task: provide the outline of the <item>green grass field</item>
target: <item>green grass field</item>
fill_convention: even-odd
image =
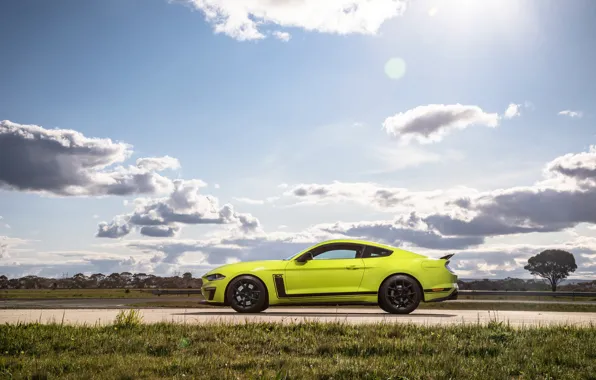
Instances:
[[[199,378],[204,379],[386,379],[596,379],[596,328],[560,327],[514,329],[495,322],[485,326],[420,327],[398,324],[354,325],[307,323],[285,325],[264,323],[233,325],[190,325],[168,324],[92,327],[29,324],[0,326],[0,378],[75,379]]]

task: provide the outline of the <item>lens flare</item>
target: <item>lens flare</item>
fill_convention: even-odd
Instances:
[[[402,78],[405,74],[406,70],[406,63],[403,59],[399,58],[390,58],[385,65],[385,72],[388,77],[395,80]]]

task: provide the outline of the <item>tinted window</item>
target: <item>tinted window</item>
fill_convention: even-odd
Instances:
[[[377,257],[386,257],[391,255],[392,251],[387,249],[375,247],[366,247],[365,253],[364,256],[365,258],[370,257],[372,258]]]
[[[314,260],[335,259],[351,259],[356,258],[357,253],[357,249],[334,249],[322,253],[314,257]]]
[[[318,247],[312,250],[311,253],[313,255],[313,259],[317,260],[332,259],[352,259],[361,257],[363,246],[355,244],[344,244],[340,243],[338,244],[331,244],[323,246]]]

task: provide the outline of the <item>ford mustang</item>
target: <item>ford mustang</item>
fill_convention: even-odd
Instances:
[[[338,304],[376,304],[386,312],[396,314],[408,314],[415,310],[421,302],[438,302],[457,298],[458,290],[457,277],[448,266],[452,254],[436,259],[394,247],[360,240],[331,240],[314,245],[283,260],[249,261],[224,265],[210,271],[202,277],[203,283],[201,291],[208,304],[228,306],[241,313],[255,313],[263,311],[270,306]]]

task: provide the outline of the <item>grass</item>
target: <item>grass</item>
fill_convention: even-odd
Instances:
[[[151,290],[143,289],[58,289],[54,290],[48,289],[11,289],[7,290],[0,290],[0,299],[47,299],[70,298],[107,298],[111,299],[142,298],[188,298],[188,295],[165,295],[157,296],[152,294]],[[200,297],[200,294],[194,294],[190,297]]]
[[[546,303],[542,304],[535,303],[525,304],[524,303],[490,302],[477,303],[473,302],[442,302],[440,303],[421,303],[419,307],[421,309],[454,310],[491,310],[514,311],[541,311],[564,312],[596,312],[596,305]],[[212,307],[208,305],[199,303],[198,300],[189,301],[183,300],[163,300],[157,301],[138,302],[130,305],[131,307],[148,308],[193,308]],[[349,308],[379,308],[376,306],[345,306]]]
[[[517,378],[528,379],[596,379],[596,328],[582,328],[569,326],[513,329],[501,323],[492,322],[487,326],[424,327],[398,324],[346,325],[339,323],[301,323],[291,324],[249,323],[237,325],[130,324],[95,327],[32,324],[0,325],[0,378],[72,379],[76,378],[113,379],[153,378],[252,379],[456,379],[462,378],[495,379]]]
[[[114,324],[116,328],[120,327],[121,328],[126,328],[139,327],[142,323],[143,318],[139,310],[132,309],[127,311],[123,310],[118,313],[115,319]]]

